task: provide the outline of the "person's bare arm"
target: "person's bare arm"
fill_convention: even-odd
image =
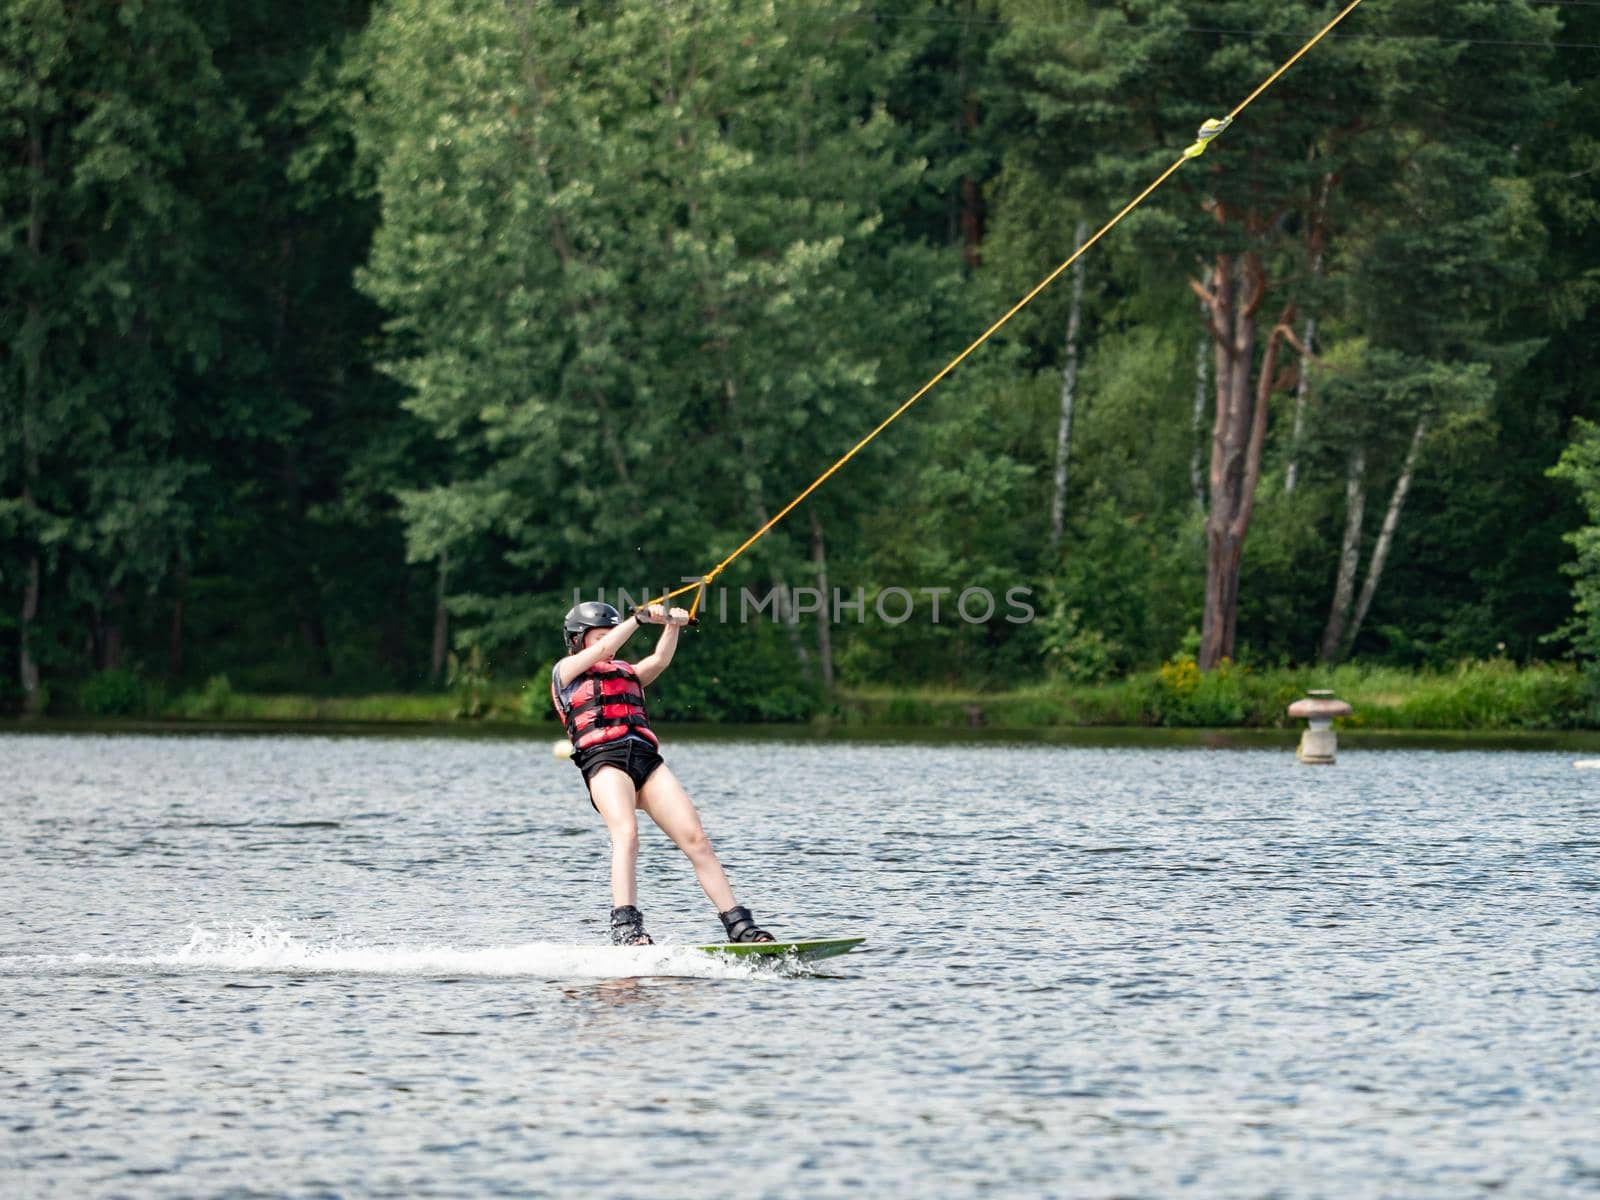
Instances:
[[[637,618],[629,616],[592,646],[561,659],[557,664],[558,678],[563,688],[568,685],[576,678],[589,670],[602,660],[618,653],[638,627]]]
[[[651,618],[662,620],[664,627],[653,652],[633,665],[641,686],[648,685],[662,673],[670,663],[675,652],[681,628],[689,619],[689,613],[681,608],[674,608],[667,612],[658,605],[650,607]]]

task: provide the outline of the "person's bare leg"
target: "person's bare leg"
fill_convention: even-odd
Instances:
[[[638,793],[638,804],[691,861],[701,887],[720,913],[733,908],[736,902],[725,873],[703,829],[699,815],[684,789],[668,767],[663,764],[651,774]]]
[[[614,767],[602,767],[590,780],[590,794],[608,829],[612,845],[611,885],[613,907],[632,906],[636,904],[636,869],[638,850],[636,807],[638,802],[632,781],[624,771]]]

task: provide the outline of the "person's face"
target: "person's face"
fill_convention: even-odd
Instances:
[[[584,649],[588,649],[603,639],[609,631],[609,629],[597,628],[586,630],[583,643]]]

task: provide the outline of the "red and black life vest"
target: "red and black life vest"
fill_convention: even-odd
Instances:
[[[642,687],[632,666],[625,662],[614,659],[597,666],[579,677],[567,701],[562,702],[557,675],[552,675],[552,699],[558,713],[565,722],[568,738],[577,752],[634,734],[657,746],[659,741],[649,727]]]

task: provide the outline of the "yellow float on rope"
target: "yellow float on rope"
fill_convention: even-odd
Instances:
[[[1211,140],[1218,136],[1232,124],[1232,116],[1219,119],[1207,119],[1198,130],[1197,140],[1183,151],[1183,157],[1187,159],[1196,158],[1204,152]]]

